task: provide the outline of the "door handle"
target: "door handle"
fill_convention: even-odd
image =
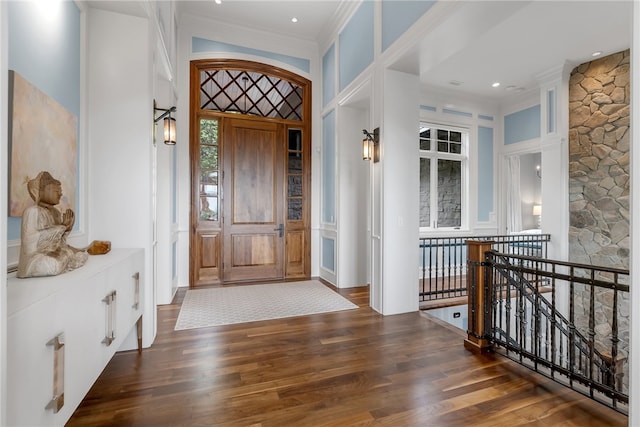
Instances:
[[[284,228],[283,224],[279,224],[279,226],[273,230],[279,232],[278,234],[280,238],[282,238],[284,233]]]

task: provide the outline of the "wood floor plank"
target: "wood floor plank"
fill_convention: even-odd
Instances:
[[[463,348],[464,332],[422,313],[382,316],[368,307],[368,288],[337,290],[357,305],[359,309],[294,318],[180,331],[173,331],[185,290],[179,290],[174,303],[158,308],[158,333],[153,346],[142,353],[122,352],[116,354],[70,419],[68,426],[313,426],[515,426],[520,425],[627,426],[627,417],[498,355],[476,355]]]

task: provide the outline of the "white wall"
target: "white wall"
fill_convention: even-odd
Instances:
[[[419,85],[418,76],[391,70],[385,70],[383,80],[383,116],[381,130],[382,198],[383,219],[382,246],[382,313],[386,315],[418,311],[418,283],[416,276],[419,263],[418,257],[419,201],[419,145],[417,141],[417,125],[419,121]]]
[[[370,162],[362,160],[362,128],[369,128],[369,111],[366,109],[342,106],[338,109],[337,138],[337,169],[338,177],[336,182],[337,204],[337,224],[338,230],[337,249],[337,278],[336,285],[341,288],[360,286],[367,284],[367,276],[369,255],[368,251],[369,231],[369,172]]]
[[[0,296],[0,343],[0,425],[6,425],[7,367],[7,331],[6,327],[7,311],[7,277],[5,273],[7,268],[7,216],[3,214],[0,218],[0,255],[0,271]],[[8,35],[7,2],[0,2],[0,172],[0,182],[8,183],[8,128],[7,124],[8,116],[7,108],[8,104]],[[0,212],[7,212],[8,185],[0,185]]]
[[[114,248],[140,247],[145,249],[143,343],[145,347],[151,345],[156,331],[156,312],[151,253],[152,245],[152,167],[153,157],[151,135],[153,119],[151,57],[148,20],[90,8],[88,18],[88,52],[87,81],[88,99],[87,106],[88,128],[88,200],[90,221],[88,232],[89,240],[110,240]]]
[[[156,167],[154,192],[156,196],[155,219],[156,265],[154,266],[156,275],[157,304],[171,304],[177,288],[177,278],[173,278],[173,244],[178,238],[177,231],[173,219],[173,190],[174,186],[173,159],[177,150],[176,146],[165,145],[163,137],[163,121],[161,120],[155,125],[156,137]],[[173,85],[164,79],[156,78],[156,86],[154,90],[158,108],[168,109],[175,104]],[[175,144],[188,145],[188,140],[178,140]],[[163,111],[159,111],[154,115],[159,116]]]

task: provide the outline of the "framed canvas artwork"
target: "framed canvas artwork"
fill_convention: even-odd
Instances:
[[[17,72],[9,70],[9,140],[11,157],[10,161],[9,216],[14,217],[21,217],[25,208],[34,204],[27,190],[26,183],[42,171],[47,171],[62,183],[63,196],[58,207],[63,213],[67,208],[74,209],[76,196],[77,144],[78,123],[77,117],[52,98],[37,88]]]

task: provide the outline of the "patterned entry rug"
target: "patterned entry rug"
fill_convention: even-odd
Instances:
[[[180,330],[232,324],[290,317],[354,309],[359,307],[318,281],[307,281],[252,285],[244,285],[222,288],[216,288],[188,290],[186,294],[176,323],[175,330]]]

